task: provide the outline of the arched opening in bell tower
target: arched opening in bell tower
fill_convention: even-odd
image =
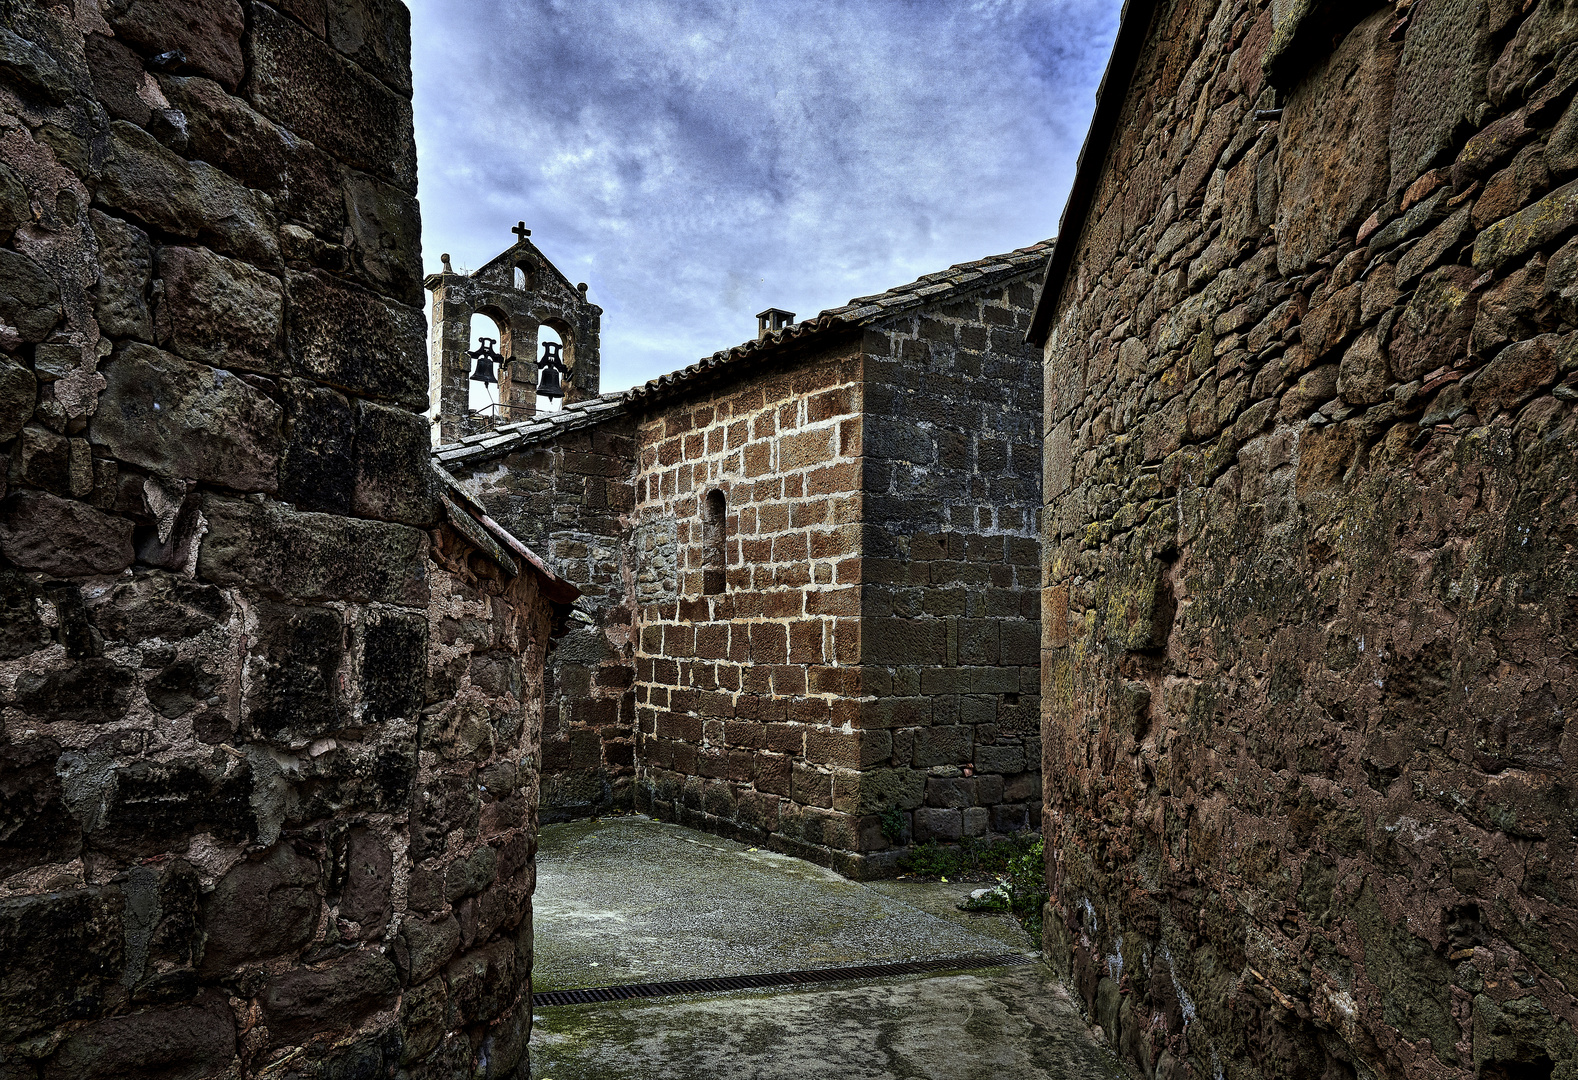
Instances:
[[[487,313],[479,312],[471,315],[468,351],[470,367],[467,376],[468,395],[467,408],[471,415],[486,418],[495,417],[499,412],[499,391],[498,382],[502,375],[502,358],[508,355],[509,341],[505,324]]]
[[[539,412],[555,411],[563,407],[563,393],[569,382],[569,367],[572,361],[571,344],[567,327],[555,320],[546,320],[539,325],[536,361],[538,386],[537,407]],[[559,365],[562,370],[557,370],[550,374],[545,365]],[[545,393],[544,390],[557,390],[557,396]]]

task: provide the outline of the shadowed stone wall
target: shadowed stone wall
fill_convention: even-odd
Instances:
[[[1046,356],[1043,693],[1049,905],[1045,942],[1123,1055],[1149,1076],[1176,1077],[1570,1077],[1578,1074],[1578,895],[1574,877],[1575,507],[1578,233],[1578,25],[1568,4],[1425,0],[1381,6],[1185,1],[1129,5],[1145,40],[1111,135],[1065,275],[1052,280]]]
[[[522,1061],[529,1016],[522,934],[531,879],[533,670],[546,643],[546,615],[528,576],[493,598],[461,563],[433,574],[428,533],[440,514],[430,475],[406,8],[395,2],[158,0],[48,7],[11,0],[0,10],[0,513],[0,1074],[7,1077],[507,1075]],[[451,704],[441,680],[427,686],[431,585],[439,655],[470,658]]]
[[[861,636],[862,727],[869,743],[892,744],[887,753],[870,754],[872,770],[861,780],[868,849],[1017,832],[1040,825],[1039,642],[1040,401],[1037,357],[1023,342],[1034,298],[1033,277],[1029,274],[874,327],[863,343],[864,411]],[[905,832],[890,839],[869,815],[902,810]]]
[[[504,455],[469,466],[463,459],[446,465],[487,505],[494,519],[548,559],[557,573],[582,591],[575,607],[587,620],[570,622],[549,658],[541,751],[543,821],[555,821],[633,807],[635,709],[631,589],[636,571],[628,546],[628,519],[634,504],[632,468],[635,427],[629,418],[612,410],[601,422],[563,433],[548,429]]]

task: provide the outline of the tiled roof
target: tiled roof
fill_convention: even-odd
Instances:
[[[472,464],[551,438],[559,433],[590,426],[629,406],[639,406],[687,389],[691,383],[722,368],[759,359],[779,347],[835,331],[845,332],[892,316],[908,309],[928,305],[1011,278],[1040,270],[1055,242],[1047,240],[1003,254],[958,264],[879,294],[855,298],[845,305],[820,312],[815,318],[788,325],[778,332],[715,353],[696,363],[623,392],[607,394],[523,421],[480,432],[433,450],[434,459],[442,466]]]
[[[824,310],[814,318],[788,325],[781,330],[716,353],[689,366],[631,389],[628,393],[631,402],[643,402],[668,395],[681,386],[725,366],[749,360],[786,343],[800,341],[814,335],[866,325],[905,310],[947,299],[953,295],[993,284],[1000,280],[1040,269],[1055,241],[1047,240],[1007,253],[956,265],[879,294],[855,298],[843,306]]]
[[[556,411],[539,414],[531,418],[467,436],[456,442],[434,447],[433,459],[442,466],[463,465],[493,457],[565,432],[593,425],[621,409],[626,402],[627,392],[616,392],[566,406]]]
[[[536,553],[488,515],[486,507],[443,467],[435,463],[433,467],[440,484],[440,496],[449,522],[464,537],[494,560],[513,578],[521,572],[520,561],[524,561],[539,575],[544,595],[556,604],[571,605],[581,594],[578,588],[555,573]]]

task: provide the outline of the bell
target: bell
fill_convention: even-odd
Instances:
[[[493,349],[496,339],[479,338],[479,347],[466,355],[476,360],[475,369],[470,380],[488,384],[496,384],[498,380],[495,373],[496,364],[502,359]]]
[[[544,355],[538,362],[540,373],[536,394],[552,399],[565,397],[561,376],[567,371],[561,357],[562,344],[557,342],[543,342]]]

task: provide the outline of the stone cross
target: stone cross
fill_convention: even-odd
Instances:
[[[526,238],[530,236],[531,231],[525,228],[523,219],[516,224],[518,225],[510,231],[517,236],[517,243],[524,242]]]

